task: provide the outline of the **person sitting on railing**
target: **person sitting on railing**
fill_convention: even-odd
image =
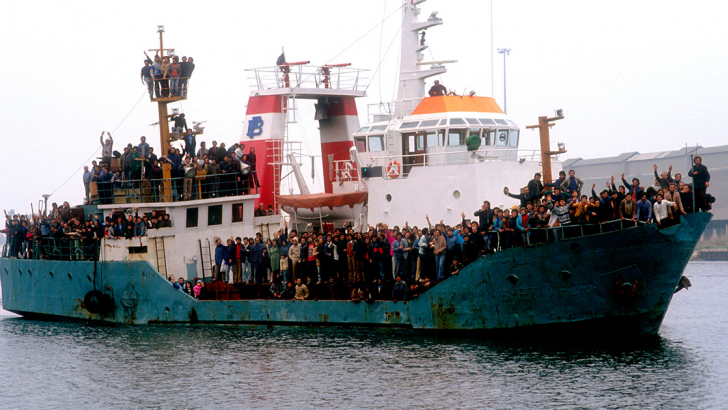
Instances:
[[[528,202],[532,202],[537,199],[543,196],[543,193],[531,193],[528,187],[523,187],[523,193],[517,194],[510,194],[508,187],[504,187],[503,190],[504,194],[512,198],[520,200],[520,207],[526,207]]]
[[[663,193],[663,199],[676,203],[676,208],[674,212],[678,214],[675,220],[679,220],[679,215],[686,214],[685,209],[683,205],[680,193],[677,189],[677,185],[674,181],[669,184],[669,189]]]
[[[663,199],[663,195],[661,193],[657,193],[655,197],[656,199],[654,205],[653,205],[655,220],[659,228],[665,228],[674,225],[676,219],[673,215],[669,210],[670,207],[674,213],[677,209],[677,206],[675,202],[670,201]]]
[[[637,205],[632,196],[632,192],[628,192],[624,200],[620,202],[619,209],[619,216],[621,220],[627,220],[634,221],[637,213]]]

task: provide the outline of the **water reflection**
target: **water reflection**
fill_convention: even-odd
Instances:
[[[169,401],[169,397],[184,397],[188,407],[239,408],[241,403],[259,402],[263,407],[288,408],[565,408],[626,408],[658,405],[667,408],[700,408],[706,394],[705,374],[694,352],[680,343],[663,338],[649,338],[637,343],[538,342],[508,339],[490,340],[445,338],[432,336],[300,328],[256,328],[232,326],[165,326],[156,327],[100,326],[7,319],[0,321],[3,358],[0,365],[5,370],[16,357],[33,357],[28,370],[15,376],[27,380],[48,379],[48,389],[39,390],[36,383],[18,383],[21,387],[9,400],[23,408],[30,396],[39,403],[60,399],[63,407],[96,403],[102,406],[117,406],[122,403],[143,407],[179,408]],[[78,396],[67,395],[68,390],[81,392]],[[82,392],[94,391],[94,400]],[[307,392],[301,398],[292,392]]]

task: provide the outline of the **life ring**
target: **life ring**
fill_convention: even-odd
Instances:
[[[391,160],[387,166],[387,176],[390,178],[397,178],[400,176],[401,170],[401,165],[398,161],[394,160]]]

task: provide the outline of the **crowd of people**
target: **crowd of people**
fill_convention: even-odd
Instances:
[[[209,149],[203,140],[197,150],[196,134],[187,125],[184,113],[172,117],[175,140],[184,143],[179,147],[170,147],[166,155],[159,157],[143,135],[138,145],[127,144],[122,153],[113,150],[114,140],[107,131],[105,140],[103,131],[100,137],[102,156],[101,162],[93,161],[91,167],[84,167],[83,180],[87,203],[92,203],[91,192],[91,183],[96,183],[99,204],[110,204],[114,202],[115,191],[121,190],[132,195],[142,196],[142,202],[159,202],[164,192],[164,183],[163,164],[170,164],[170,180],[168,184],[172,200],[189,200],[248,194],[260,187],[257,175],[257,160],[254,146],[250,147],[246,153],[244,144],[234,143],[229,149],[223,142],[219,146],[216,140]],[[118,162],[112,167],[112,158],[118,158]],[[145,191],[149,197],[143,197]]]
[[[54,202],[50,211],[34,215],[31,219],[24,215],[5,213],[6,219],[4,232],[6,236],[8,257],[41,259],[80,260],[98,260],[100,238],[118,239],[123,238],[128,239],[147,236],[148,230],[173,226],[168,214],[158,214],[156,210],[149,214],[139,215],[138,213],[127,215],[121,210],[113,212],[102,220],[96,215],[89,214],[85,216],[79,210],[71,208],[68,202],[64,202],[60,207]]]
[[[603,232],[643,224],[656,224],[661,230],[678,223],[680,215],[698,210],[708,211],[715,199],[705,192],[709,186],[710,176],[700,157],[696,157],[694,165],[688,173],[694,183],[685,183],[681,174],[672,175],[671,170],[659,174],[655,165],[655,186],[643,187],[637,178],[628,181],[623,174],[618,188],[614,177],[604,183],[608,187],[597,194],[593,184],[590,196],[583,194],[584,184],[572,171],[560,173],[558,180],[544,184],[539,173],[517,195],[504,188],[504,194],[519,200],[521,204],[509,209],[492,208],[486,200],[471,221],[462,213],[462,222],[449,227],[441,221],[433,226],[427,215],[427,227],[390,227],[385,224],[354,230],[351,226],[322,233],[289,231],[287,225],[270,239],[263,239],[259,232],[254,238],[215,238],[213,279],[239,288],[249,284],[270,284],[270,298],[295,299],[318,298],[322,295],[335,295],[335,299],[370,300],[377,299],[406,300],[420,294],[436,283],[459,273],[461,269],[481,257],[515,246],[532,246],[536,243],[557,240],[568,233],[558,227],[601,227],[601,230],[580,230],[580,234]],[[205,283],[189,284],[193,296],[205,298],[196,290],[204,290]]]
[[[144,65],[141,70],[141,77],[142,83],[146,85],[149,93],[150,99],[158,98],[173,97],[177,96],[186,97],[190,78],[195,68],[194,59],[190,57],[183,56],[181,59],[177,56],[173,56],[171,62],[169,57],[162,58],[156,54],[153,60],[145,53]]]

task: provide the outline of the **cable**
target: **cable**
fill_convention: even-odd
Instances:
[[[384,57],[381,58],[377,67],[375,71],[375,74],[380,73],[382,73],[381,72],[380,68],[383,62],[395,41],[399,36],[399,32],[398,30],[395,34],[386,51]],[[366,92],[374,79],[374,75],[370,80],[369,85],[368,83],[366,87],[365,90]],[[380,91],[380,104],[382,103],[381,98],[381,80],[379,81]]]
[[[381,24],[380,27],[379,53],[378,60],[379,58],[380,66],[381,64],[382,58],[381,54],[384,24]],[[379,95],[380,103],[382,102],[381,83],[381,73],[379,70],[378,75],[378,79]],[[384,3],[384,7],[382,15],[382,19],[384,19],[386,11],[387,1],[385,0]],[[367,85],[367,90],[369,86],[370,85]],[[386,52],[385,55],[386,57]]]
[[[50,194],[51,197],[54,194],[59,190],[75,176],[85,165],[88,161],[92,159],[101,148],[100,145],[91,155],[88,159],[84,161],[80,167],[70,175],[68,179],[63,182],[59,187]],[[121,126],[145,95],[147,95],[149,91],[144,91],[138,101],[134,105],[131,109],[122,120],[110,134],[114,134],[117,129]]]
[[[386,17],[379,23],[373,27],[352,43],[324,64],[325,65],[329,64],[342,54],[361,40],[378,27],[402,9],[406,4],[404,4],[398,8],[392,13]],[[308,79],[315,75],[315,73],[311,73],[304,79],[299,84],[304,84]],[[298,86],[292,89],[300,88]]]

